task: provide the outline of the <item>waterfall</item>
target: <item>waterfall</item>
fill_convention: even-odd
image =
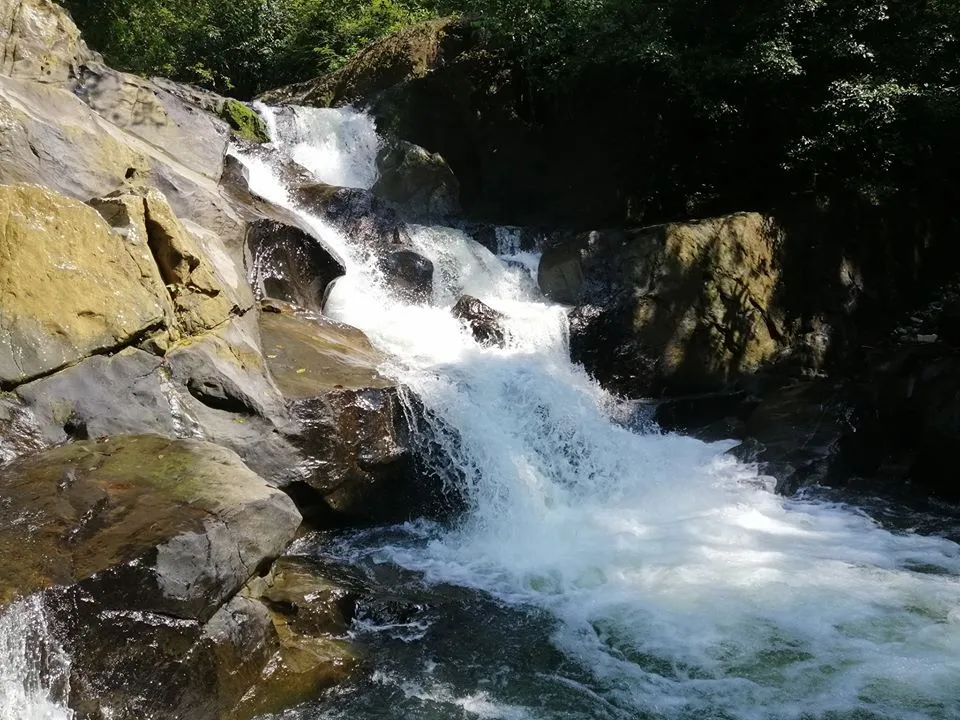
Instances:
[[[0,720],[70,720],[75,715],[65,708],[69,693],[69,659],[52,634],[40,600],[36,596],[20,601],[6,609],[0,619]]]
[[[419,525],[409,541],[393,541],[376,549],[377,560],[422,573],[425,583],[472,588],[509,605],[540,608],[557,620],[554,646],[592,678],[588,690],[626,717],[847,720],[865,718],[948,720],[960,714],[960,547],[942,538],[888,532],[853,507],[774,495],[771,480],[725,454],[733,443],[706,443],[677,435],[633,432],[612,421],[622,407],[569,359],[564,310],[543,300],[525,267],[504,263],[456,229],[411,227],[412,243],[437,267],[432,305],[406,304],[384,288],[375,264],[317,217],[302,216],[348,263],[348,275],[335,284],[325,312],[364,331],[394,358],[387,370],[417,393],[430,412],[460,433],[449,449],[465,480],[470,509],[455,528]],[[323,178],[345,178],[364,188],[373,184],[377,141],[372,124],[353,111],[296,110],[295,131],[276,140]],[[507,345],[503,349],[479,346],[448,310],[465,291],[506,315]],[[247,159],[254,191],[291,207],[270,168]]]

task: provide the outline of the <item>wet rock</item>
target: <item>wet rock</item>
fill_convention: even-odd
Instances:
[[[674,431],[693,435],[705,440],[715,440],[742,437],[746,430],[745,422],[760,400],[741,390],[671,398],[656,403],[652,419],[664,431]]]
[[[467,323],[476,341],[483,345],[503,347],[505,343],[505,335],[502,324],[504,316],[491,308],[475,297],[468,295],[463,295],[452,309],[453,315]]]
[[[56,585],[75,585],[96,600],[100,608],[156,613],[186,620],[206,621],[268,560],[279,555],[299,527],[300,517],[291,500],[246,468],[233,452],[207,443],[142,435],[117,437],[102,443],[88,441],[58,447],[7,464],[0,482],[5,501],[0,508],[0,546],[3,550],[0,603]]]
[[[14,385],[45,374],[95,353],[120,348],[165,325],[164,299],[154,280],[143,281],[142,276],[149,264],[150,250],[140,237],[120,238],[91,207],[35,186],[0,186],[0,255],[5,259],[0,266],[0,308],[4,329],[0,339],[0,384]]]
[[[242,592],[244,597],[267,608],[279,645],[275,658],[237,709],[242,718],[278,711],[316,697],[323,691],[347,679],[358,667],[360,658],[356,650],[345,638],[353,619],[357,600],[366,590],[361,580],[335,568],[307,558],[293,556],[279,559],[265,577],[253,579]]]
[[[32,414],[16,396],[0,393],[0,466],[20,456],[37,452],[46,446],[41,432]]]
[[[852,431],[849,416],[850,404],[842,383],[823,380],[792,383],[765,393],[756,408],[746,419],[745,433],[747,440],[732,452],[740,459],[759,463],[761,471],[777,478],[777,493],[789,495],[806,486],[832,483],[845,472],[846,464],[841,454],[845,437]]]
[[[247,235],[251,280],[261,297],[279,299],[310,310],[321,311],[327,288],[335,279],[345,274],[345,266],[342,259],[309,234],[295,226],[273,220],[262,219],[251,223]]]
[[[421,147],[405,141],[395,141],[384,146],[377,155],[378,180],[371,190],[374,194],[390,203],[405,221],[426,224],[434,224],[446,222],[460,214],[459,195],[459,183],[446,161],[438,154],[429,152]]]
[[[74,592],[67,600],[59,599],[54,614],[61,618],[61,631],[73,660],[70,681],[70,707],[83,718],[109,717],[118,720],[140,720],[146,717],[188,717],[192,720],[236,720],[243,716],[235,711],[243,696],[256,684],[278,650],[277,638],[266,609],[258,603],[237,596],[223,606],[206,624],[138,611],[101,610],[90,596]]]
[[[393,291],[408,302],[428,302],[432,296],[434,267],[432,262],[412,250],[401,250],[389,250],[378,255],[378,266],[388,280]]]
[[[856,431],[848,433],[843,450],[844,458],[852,471],[850,475],[873,479],[873,485],[898,494],[935,496],[950,502],[960,501],[960,486],[950,470],[954,463],[954,450],[960,442],[960,359],[953,348],[941,345],[915,345],[889,348],[874,357],[870,367],[853,385],[854,413],[851,421]]]
[[[569,237],[543,252],[538,279],[544,293],[554,301],[575,305],[571,318],[571,355],[599,380],[615,392],[635,396],[694,393],[720,389],[728,382],[760,368],[787,350],[786,329],[774,299],[779,276],[775,257],[780,235],[770,219],[756,214],[738,214],[706,221],[659,226],[635,231],[596,232]]]
[[[341,521],[392,521],[419,515],[427,509],[431,480],[417,474],[410,420],[403,406],[400,389],[376,369],[386,358],[371,346],[363,332],[322,317],[300,317],[287,312],[261,314],[260,325],[269,370],[299,427],[296,432],[286,437],[303,455],[304,484]]]

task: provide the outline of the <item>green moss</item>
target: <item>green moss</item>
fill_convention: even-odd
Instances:
[[[228,123],[237,137],[256,142],[269,142],[270,138],[265,124],[258,114],[243,103],[232,99],[227,99],[220,111],[219,116]]]

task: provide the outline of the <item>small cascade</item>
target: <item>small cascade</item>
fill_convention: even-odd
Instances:
[[[940,538],[888,532],[854,508],[828,502],[782,498],[772,492],[773,480],[724,454],[734,443],[709,444],[623,421],[634,409],[608,394],[568,358],[565,309],[543,300],[527,269],[535,266],[505,234],[499,248],[510,264],[450,227],[411,227],[414,248],[435,263],[433,303],[406,303],[388,291],[373,259],[317,217],[301,215],[330,246],[347,258],[348,272],[331,291],[325,312],[364,331],[394,358],[388,371],[416,394],[431,416],[457,436],[437,434],[456,464],[470,507],[456,527],[422,524],[394,529],[385,539],[363,534],[345,554],[418,573],[428,586],[462,588],[518,609],[533,608],[553,618],[552,642],[572,668],[562,691],[595,710],[571,717],[757,720],[951,720],[960,716],[960,546]],[[344,138],[372,128],[353,111],[340,110],[313,117],[280,143],[311,157],[315,167],[343,165]],[[479,346],[449,308],[465,292],[503,314],[508,343],[502,348]],[[291,207],[270,168],[246,159],[255,192]],[[368,136],[354,161],[369,169],[376,145]],[[428,681],[423,667],[405,669],[411,678]],[[531,672],[531,688],[543,679]]]
[[[66,708],[69,690],[70,661],[52,633],[40,599],[33,597],[12,604],[0,618],[0,720],[72,720],[74,713]]]

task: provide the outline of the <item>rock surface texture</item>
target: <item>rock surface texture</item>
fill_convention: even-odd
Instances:
[[[774,222],[762,215],[745,213],[698,222],[673,224],[632,231],[593,232],[560,239],[542,254],[538,281],[547,298],[574,306],[571,316],[571,355],[612,390],[631,396],[656,395],[665,392],[697,392],[717,389],[729,381],[757,369],[788,350],[787,331],[777,304],[779,273],[777,254],[780,237]]]

